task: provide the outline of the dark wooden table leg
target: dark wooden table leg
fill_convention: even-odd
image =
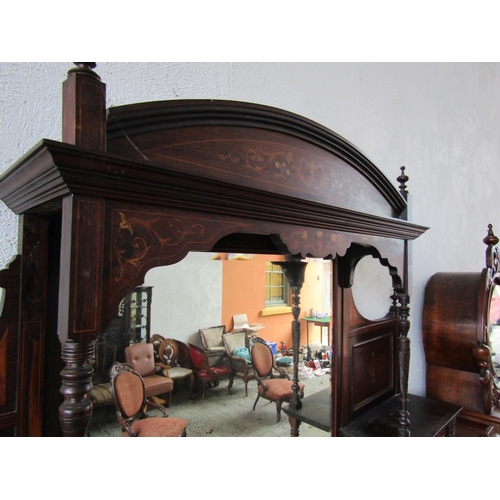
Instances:
[[[455,425],[456,421],[454,418],[445,428],[445,437],[455,437]]]
[[[290,436],[293,437],[299,437],[299,429],[301,422],[302,421],[295,419],[297,418],[289,417],[290,429]]]

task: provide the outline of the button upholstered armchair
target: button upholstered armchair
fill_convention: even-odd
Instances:
[[[169,367],[159,362],[155,362],[155,355],[152,343],[138,343],[125,348],[125,357],[126,363],[130,365],[135,372],[139,373],[143,380],[145,388],[145,392],[146,398],[168,394],[168,400],[170,405],[171,399],[171,395],[173,388],[173,382],[168,373]]]

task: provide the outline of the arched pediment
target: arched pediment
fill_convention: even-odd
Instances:
[[[107,138],[107,151],[137,161],[147,161],[171,171],[186,173],[264,192],[270,195],[285,196],[336,207],[386,217],[399,217],[404,211],[407,202],[373,163],[354,146],[339,135],[308,119],[280,109],[243,102],[208,100],[180,100],[175,101],[151,102],[117,107],[108,109]]]

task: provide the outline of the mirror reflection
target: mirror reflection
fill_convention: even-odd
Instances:
[[[491,351],[491,356],[495,370],[500,373],[500,286],[495,285],[491,294],[490,309],[490,315],[489,344]]]
[[[104,435],[109,429],[100,415],[113,404],[106,379],[110,366],[116,361],[126,361],[126,348],[147,346],[154,353],[154,373],[168,373],[173,381],[173,389],[168,393],[153,396],[168,406],[173,416],[179,410],[184,418],[194,402],[203,406],[220,433],[224,421],[224,435],[253,435],[246,427],[252,419],[259,419],[259,432],[263,432],[261,413],[251,410],[257,391],[251,365],[250,344],[259,337],[271,348],[277,366],[289,377],[293,376],[293,358],[291,296],[286,277],[275,263],[285,259],[282,255],[191,252],[178,264],[151,269],[146,275],[143,285],[132,290],[124,297],[115,317],[96,344],[93,402],[96,408],[105,407],[93,420],[93,435]],[[305,383],[307,395],[322,390],[329,391],[332,355],[333,301],[333,264],[331,260],[307,259],[304,283],[300,295],[300,316],[301,332],[299,354],[300,380]],[[196,376],[196,357],[205,358],[210,369],[224,365],[232,367],[233,380],[226,374],[218,380],[210,379],[203,386]],[[285,423],[281,431],[277,431],[274,405],[260,405],[256,408],[261,412],[270,412],[268,434],[289,436],[289,426]],[[380,294],[380,276],[363,263],[356,271],[356,281],[376,284]],[[244,417],[229,418],[227,405],[221,397],[231,396],[231,406],[238,407]],[[189,416],[191,435],[204,435],[205,429],[196,429],[197,417]],[[312,427],[310,435],[325,436],[329,434]],[[374,301],[370,287],[362,300]],[[116,419],[110,416],[110,433],[116,426]],[[175,372],[182,372],[183,376],[174,379]]]
[[[382,265],[379,260],[370,256],[364,256],[356,266],[352,288],[353,298],[359,313],[365,318],[369,320],[376,320],[382,318],[387,315],[392,304],[391,296],[393,293],[392,280],[388,268]]]

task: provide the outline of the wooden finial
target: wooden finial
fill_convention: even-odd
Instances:
[[[105,151],[106,145],[106,107],[105,85],[93,70],[97,64],[93,62],[75,62],[76,66],[68,71],[68,77],[63,86],[63,123],[62,138],[64,142],[87,148]]]
[[[401,170],[401,174],[397,177],[397,180],[400,184],[399,189],[402,195],[404,196],[408,194],[406,183],[409,179],[409,178],[405,173],[405,167],[403,166],[399,169]]]
[[[96,63],[94,62],[74,62],[74,64],[78,67],[82,69],[88,69],[92,70],[95,69],[96,65]]]
[[[492,227],[492,224],[488,224],[488,231],[487,235],[483,240],[483,241],[486,245],[490,245],[492,246],[496,245],[499,241],[498,237],[494,235]]]
[[[495,245],[499,242],[499,238],[493,233],[492,224],[488,224],[488,231],[487,236],[482,241],[488,246],[485,253],[486,259],[486,267],[490,268],[494,274],[498,273],[500,264],[499,257],[499,253],[498,249]]]

